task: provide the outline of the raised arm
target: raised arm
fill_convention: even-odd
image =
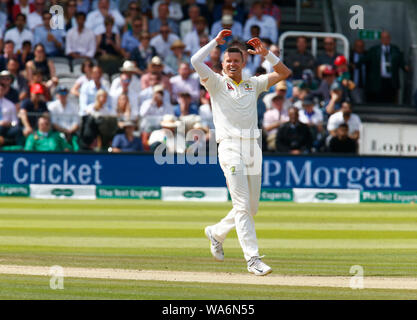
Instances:
[[[224,38],[232,34],[231,30],[223,29],[218,34],[216,38],[211,41],[206,45],[198,50],[191,58],[191,63],[199,75],[202,82],[206,82],[210,75],[214,73],[204,62],[205,59],[216,46],[224,44],[225,42]]]
[[[266,49],[262,44],[260,38],[253,38],[246,42],[250,45],[256,50],[248,49],[248,53],[253,54],[259,54],[263,56],[266,60],[272,64],[274,71],[268,74],[268,88],[269,88],[277,83],[282,80],[284,80],[290,76],[292,72],[288,67],[281,62],[279,58],[275,56],[272,52]]]

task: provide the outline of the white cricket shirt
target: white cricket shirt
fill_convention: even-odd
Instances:
[[[267,90],[268,80],[268,75],[256,76],[243,80],[238,84],[228,76],[215,73],[211,73],[206,82],[201,82],[209,92],[211,101],[213,116],[213,120],[216,131],[216,141],[219,142],[223,139],[232,138],[244,138],[246,139],[259,137],[257,106],[257,100],[260,93]]]

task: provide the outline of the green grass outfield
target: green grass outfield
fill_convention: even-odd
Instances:
[[[235,233],[231,233],[224,245],[226,259],[225,263],[216,263],[210,255],[207,241],[203,232],[204,227],[221,219],[231,209],[231,203],[218,204],[202,203],[181,203],[154,201],[116,200],[77,201],[63,200],[39,200],[19,198],[1,198],[0,203],[0,264],[80,267],[193,271],[247,273],[245,264]],[[351,276],[349,272],[351,265],[362,265],[366,276],[398,276],[417,277],[417,204],[374,204],[338,205],[281,203],[263,202],[255,219],[261,254],[267,255],[264,259],[277,274],[302,275]],[[0,299],[7,299],[189,299],[337,299],[417,299],[417,291],[368,289],[356,290],[341,288],[269,286],[188,283],[174,282],[83,279],[67,278],[64,290],[50,290],[48,277],[0,275]]]

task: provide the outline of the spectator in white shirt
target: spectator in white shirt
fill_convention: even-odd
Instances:
[[[352,113],[352,106],[350,102],[345,101],[342,104],[341,110],[333,114],[329,117],[327,125],[327,129],[332,137],[336,135],[336,131],[340,124],[345,123],[348,125],[349,129],[348,135],[352,140],[358,141],[362,124],[360,119],[357,114]]]
[[[179,3],[173,2],[170,0],[159,0],[154,3],[152,7],[152,13],[154,18],[158,18],[158,10],[160,3],[164,3],[168,4],[170,15],[169,13],[169,18],[179,21],[183,18],[183,15],[181,6]]]
[[[45,10],[45,0],[35,0],[34,3],[35,11],[34,11],[27,16],[27,25],[30,30],[34,30],[37,27],[42,25],[43,23],[42,15]]]
[[[198,17],[196,21],[195,28],[191,33],[187,34],[185,38],[184,39],[184,43],[186,46],[186,51],[190,53],[190,56],[194,55],[200,48],[200,37],[204,35],[205,35],[205,31],[207,27],[207,23],[205,18],[203,17]]]
[[[137,117],[139,113],[139,104],[138,106],[139,98],[139,94],[140,90],[135,89],[133,81],[133,76],[127,72],[123,72],[119,77],[112,81],[112,85],[110,89],[110,93],[111,103],[112,110],[116,110],[118,102],[119,97],[121,94],[125,94],[128,96],[131,113],[132,117]]]
[[[263,124],[262,122],[263,129],[266,133],[267,137],[267,149],[270,151],[276,151],[276,137],[280,126],[289,120],[288,113],[284,108],[284,104],[285,96],[281,95],[282,94],[275,93],[271,100],[271,108],[267,109],[263,117]]]
[[[232,32],[232,37],[235,38],[241,39],[243,35],[243,28],[241,23],[233,19],[233,11],[229,12],[230,11],[228,7],[224,7],[223,10],[223,14],[222,19],[215,22],[213,24],[211,28],[211,38],[215,38],[219,32],[223,29],[230,29]]]
[[[143,102],[143,103],[140,109],[140,117],[145,118],[149,116],[162,116],[166,114],[174,114],[174,110],[171,104],[165,103],[163,96],[164,90],[163,86],[159,84],[153,87],[153,97]]]
[[[84,12],[77,12],[76,16],[77,26],[70,29],[66,36],[66,55],[74,59],[93,58],[95,54],[96,50],[96,38],[95,33],[85,27],[86,16]]]
[[[254,16],[248,19],[245,24],[244,29],[243,37],[245,41],[249,40],[251,37],[251,27],[254,25],[258,25],[260,29],[260,38],[269,38],[273,43],[277,43],[278,37],[278,31],[277,22],[271,16],[263,14],[263,4],[260,2],[256,2],[252,5],[252,9]]]
[[[123,17],[118,10],[109,10],[109,0],[99,0],[98,9],[93,11],[88,14],[86,20],[85,27],[93,31],[97,35],[105,32],[105,27],[104,23],[105,17],[109,15],[113,17],[114,21],[113,32],[118,34],[120,29],[124,26],[125,22]]]
[[[166,55],[171,49],[170,50],[171,46],[174,42],[174,41],[179,40],[179,38],[176,34],[172,33],[168,24],[163,24],[160,29],[160,34],[156,36],[150,41],[150,45],[156,49],[158,55],[162,57]]]
[[[102,69],[98,66],[94,66],[91,73],[91,80],[90,80],[82,85],[80,90],[79,105],[79,112],[80,116],[84,116],[86,113],[87,106],[94,103],[97,92],[101,89],[107,92],[109,91],[108,83],[102,80]],[[109,104],[107,102],[107,96],[106,98],[106,108],[110,110]]]
[[[181,39],[185,39],[186,35],[194,30],[195,30],[195,26],[197,19],[200,15],[200,9],[198,5],[194,4],[189,6],[188,11],[189,19],[185,20],[180,23],[180,33]],[[209,32],[208,28],[206,28],[205,33]]]
[[[25,28],[26,20],[26,16],[23,14],[19,13],[16,17],[15,23],[15,27],[10,29],[6,32],[4,37],[4,41],[10,40],[14,42],[14,52],[16,53],[22,49],[22,43],[25,41],[30,41],[33,45],[33,33],[29,30]]]

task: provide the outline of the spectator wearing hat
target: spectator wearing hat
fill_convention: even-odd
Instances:
[[[292,105],[292,104],[291,100],[286,97],[288,88],[285,80],[282,80],[275,85],[275,91],[271,93],[266,94],[263,98],[263,101],[265,105],[266,109],[268,109],[272,108],[272,98],[278,95],[283,97],[283,110],[288,110]]]
[[[282,152],[287,152],[291,154],[298,154],[307,153],[311,150],[313,142],[312,136],[309,127],[305,124],[299,121],[299,110],[295,107],[291,107],[288,112],[289,121],[285,123],[280,126],[278,131],[276,143],[277,151]]]
[[[156,51],[154,47],[150,45],[150,43],[151,37],[149,33],[144,31],[140,35],[140,44],[136,47],[130,52],[130,60],[135,62],[138,68],[143,72],[145,72],[148,65],[153,57],[156,56]]]
[[[104,81],[102,77],[103,73],[101,67],[97,66],[93,66],[91,73],[91,80],[87,81],[81,86],[79,100],[79,115],[83,117],[86,113],[87,106],[94,103],[96,95],[98,90],[102,89],[107,92],[109,91],[109,85],[107,81]],[[106,109],[110,110],[109,104],[106,104]]]
[[[345,123],[340,123],[335,132],[335,136],[332,136],[329,143],[328,151],[332,153],[353,153],[351,154],[357,153],[358,146],[357,141],[349,137],[348,132],[350,127]]]
[[[288,57],[288,67],[293,71],[292,75],[294,80],[298,80],[302,79],[302,72],[306,69],[314,69],[315,64],[315,60],[311,53],[307,51],[307,38],[302,36],[297,38],[296,47],[297,45],[297,51]]]
[[[0,82],[4,87],[5,97],[13,103],[15,104],[17,110],[19,110],[20,106],[19,92],[14,88],[12,86],[13,78],[9,71],[5,70],[3,70],[0,74]]]
[[[91,30],[97,35],[101,34],[105,32],[105,18],[110,16],[114,19],[114,23],[112,27],[114,33],[118,33],[118,30],[124,26],[125,22],[123,17],[117,9],[110,9],[109,0],[98,0],[98,6],[97,10],[92,11],[88,13],[85,25],[86,28]]]
[[[16,108],[14,104],[4,96],[5,94],[5,89],[4,85],[0,83],[0,147],[11,145],[15,145],[21,142],[21,137],[22,135],[21,130],[17,124],[18,121]]]
[[[241,23],[233,19],[233,7],[230,11],[229,7],[224,7],[223,10],[223,15],[220,20],[214,22],[211,28],[211,32],[210,35],[213,40],[222,29],[228,29],[232,31],[232,36],[235,38],[242,39],[243,35],[243,28]]]
[[[278,39],[278,28],[276,20],[270,16],[264,14],[264,7],[262,3],[258,1],[253,3],[251,8],[251,12],[253,12],[253,16],[247,20],[244,26],[243,37],[245,41],[249,40],[251,37],[250,30],[253,25],[259,26],[260,30],[260,38],[266,38],[270,39],[272,43],[277,43]]]
[[[197,102],[200,97],[200,84],[197,78],[191,76],[192,71],[188,63],[182,62],[179,66],[178,71],[178,75],[171,78],[170,81],[172,89],[172,101],[174,104],[177,102],[179,93],[185,92],[189,93],[193,102]]]
[[[183,17],[182,9],[180,4],[176,2],[169,0],[157,0],[159,1],[155,1],[152,7],[152,14],[154,18],[159,18],[160,11],[159,10],[161,4],[165,4],[167,7],[169,12],[169,16],[168,17],[176,21],[180,21]]]
[[[360,119],[358,115],[352,112],[352,106],[350,102],[345,101],[342,104],[341,110],[333,114],[329,117],[327,125],[327,129],[329,132],[330,136],[336,136],[336,131],[340,124],[345,123],[348,125],[348,135],[352,140],[358,141],[360,137],[360,132],[362,124]]]
[[[174,115],[169,114],[165,115],[160,123],[161,129],[152,132],[147,143],[152,151],[154,151],[159,147],[157,146],[163,145],[164,151],[171,154],[176,153],[183,153],[186,151],[185,138],[181,133],[177,131],[177,127],[178,127],[180,123]]]
[[[180,35],[181,39],[184,39],[187,34],[191,32],[196,29],[195,28],[196,22],[198,17],[201,16],[201,12],[200,8],[197,4],[193,4],[189,6],[188,7],[188,19],[184,20],[180,23]],[[205,31],[205,33],[208,33],[208,27]]]
[[[66,37],[65,54],[73,59],[94,58],[96,51],[96,37],[93,31],[85,27],[86,15],[84,12],[76,12],[76,19],[77,25],[72,28],[67,32]]]
[[[146,89],[147,88],[151,85],[150,82],[151,74],[157,75],[165,90],[167,90],[171,95],[172,90],[171,86],[170,79],[167,75],[163,74],[164,66],[162,60],[158,56],[154,56],[148,65],[148,69],[146,73],[141,77],[141,86],[142,90]]]
[[[157,35],[162,25],[166,25],[165,24],[169,26],[171,31],[177,35],[179,35],[179,28],[178,24],[174,19],[170,18],[169,17],[169,5],[165,3],[161,3],[158,8],[158,16],[155,16],[154,19],[150,20],[149,25],[149,30],[150,34],[154,36]]]
[[[22,101],[19,112],[19,116],[21,124],[23,127],[23,133],[26,137],[35,130],[39,119],[43,114],[49,112],[46,104],[44,100],[44,89],[40,83],[36,83],[30,86],[30,97]]]
[[[289,120],[287,111],[284,107],[285,96],[286,95],[279,91],[274,93],[270,99],[270,106],[264,114],[263,119],[262,127],[266,134],[267,149],[270,151],[276,151],[276,140],[278,128]]]
[[[190,55],[191,56],[195,54],[200,48],[200,37],[204,35],[206,35],[207,23],[205,18],[200,16],[196,19],[195,28],[194,30],[186,35],[184,39],[184,44],[186,45],[186,49],[185,49]]]
[[[167,69],[168,69],[169,73],[174,75],[178,75],[178,70],[179,66],[181,63],[185,63],[190,64],[190,60],[189,56],[185,54],[185,45],[181,40],[177,40],[172,44],[171,49],[172,54],[170,54],[166,55],[164,62]]]
[[[315,104],[313,95],[310,94],[306,97],[305,97],[302,103],[303,108],[299,112],[299,121],[307,125],[310,129],[313,140],[313,147],[316,152],[321,149],[323,138],[324,131],[323,126],[323,116],[322,112]]]
[[[132,121],[124,122],[123,127],[124,133],[118,134],[113,138],[112,145],[112,151],[117,153],[122,152],[136,152],[144,150],[143,149],[142,143],[140,138],[134,136],[135,125]]]
[[[64,39],[65,35],[64,30],[58,29],[52,29],[50,25],[50,20],[51,22],[52,14],[48,11],[44,11],[42,15],[43,24],[39,26],[34,29],[34,43],[35,45],[39,43],[43,44],[45,51],[46,55],[50,57],[62,56],[64,52]]]
[[[63,86],[58,86],[56,90],[56,99],[52,101],[47,104],[49,112],[51,117],[52,127],[57,131],[64,133],[68,141],[72,142],[73,137],[79,128],[80,120],[78,114],[78,106],[69,100],[68,101],[68,97],[69,89]]]
[[[40,116],[37,122],[39,128],[34,132],[29,135],[26,141],[24,149],[26,151],[35,151],[50,152],[54,151],[58,152],[65,151],[69,151],[73,149],[62,136],[59,132],[53,131],[52,130],[49,116]]]
[[[330,100],[330,88],[333,83],[336,79],[336,72],[332,66],[330,65],[324,65],[319,68],[319,77],[321,80],[318,90],[314,90],[314,95],[319,97],[321,101],[326,101]]]
[[[173,43],[177,40],[179,40],[179,37],[174,33],[172,33],[170,28],[168,24],[162,24],[160,28],[160,33],[151,39],[150,44],[150,45],[154,47],[158,55],[162,57],[166,55],[167,52],[170,52],[170,48]]]
[[[22,45],[24,41],[29,41],[33,43],[33,32],[25,28],[26,20],[26,16],[21,13],[17,14],[14,24],[16,26],[6,31],[3,39],[6,43],[9,39],[10,40],[14,42],[14,53],[16,53],[22,49]]]

